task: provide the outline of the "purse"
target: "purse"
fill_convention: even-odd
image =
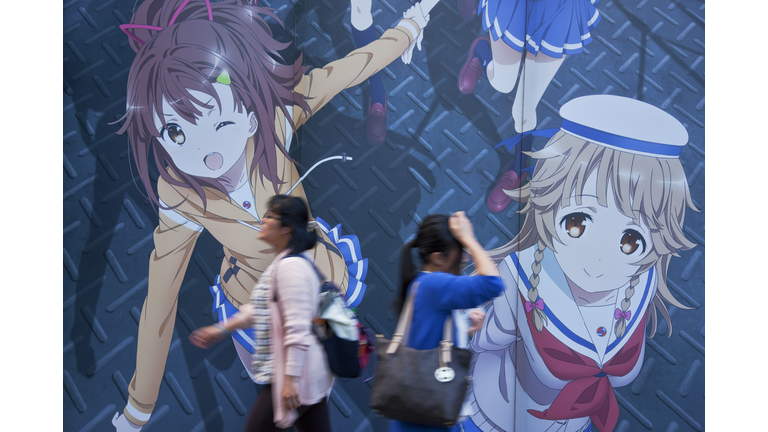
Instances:
[[[392,339],[388,340],[381,335],[376,336],[377,352],[376,380],[371,391],[370,404],[373,410],[386,418],[428,426],[451,427],[455,425],[459,417],[470,379],[469,375],[470,351],[461,349],[453,345],[453,324],[452,315],[447,318],[443,327],[443,337],[439,347],[427,350],[416,350],[405,345],[404,338],[408,333],[413,313],[413,304],[418,286],[418,282],[413,285],[405,304]]]

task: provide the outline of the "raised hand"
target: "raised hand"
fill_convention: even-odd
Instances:
[[[422,42],[425,28],[430,18],[429,13],[430,8],[425,11],[422,7],[422,2],[419,2],[404,12],[403,17],[414,21],[419,25],[420,31],[418,35],[401,56],[402,61],[408,65],[411,61],[414,48],[418,48],[420,52],[422,48]]]

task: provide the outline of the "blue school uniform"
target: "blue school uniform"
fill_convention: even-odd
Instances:
[[[478,12],[482,19],[483,30],[490,33],[494,40],[502,39],[506,44],[518,51],[522,52],[523,48],[535,55],[541,52],[551,57],[557,58],[582,52],[584,46],[592,41],[591,32],[600,21],[600,14],[595,7],[600,0],[483,0],[479,5]]]

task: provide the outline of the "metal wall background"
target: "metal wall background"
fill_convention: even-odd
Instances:
[[[416,52],[410,67],[396,61],[383,71],[389,102],[387,143],[375,148],[366,142],[365,131],[366,85],[343,92],[303,127],[292,155],[306,167],[326,156],[345,152],[354,158],[352,162],[322,165],[308,177],[305,188],[314,214],[360,238],[364,255],[369,258],[368,291],[359,311],[360,319],[379,332],[390,335],[396,322],[388,307],[396,287],[398,247],[414,232],[417,222],[430,213],[467,210],[481,243],[489,248],[509,242],[517,231],[519,220],[514,203],[499,215],[487,211],[485,198],[511,157],[493,146],[514,133],[510,118],[511,96],[495,92],[484,78],[473,95],[462,95],[455,82],[472,40],[481,32],[479,19],[466,20],[459,15],[455,0],[444,0],[432,12],[422,52]],[[129,21],[134,2],[74,0],[64,2],[63,258],[64,344],[64,431],[110,431],[112,415],[124,407],[135,362],[137,320],[146,290],[148,257],[157,216],[132,178],[126,137],[114,134],[120,125],[112,124],[124,113],[126,76],[134,55],[118,26]],[[646,100],[672,114],[686,126],[691,139],[681,155],[698,213],[689,211],[684,230],[699,245],[671,262],[668,279],[675,295],[692,310],[672,310],[673,330],[663,327],[656,337],[648,340],[644,369],[632,385],[615,390],[622,410],[617,431],[700,431],[704,429],[704,237],[704,112],[704,2],[696,0],[603,1],[597,6],[603,16],[585,53],[567,58],[538,106],[539,129],[559,126],[558,108],[568,100],[584,95],[607,93]],[[219,244],[206,233],[199,241],[181,291],[174,339],[155,411],[145,431],[240,431],[258,389],[245,375],[229,341],[208,352],[192,347],[186,339],[193,329],[212,322],[208,286],[222,257]],[[349,31],[349,3],[345,0],[261,1],[281,10],[309,65],[322,66],[355,48]],[[386,423],[367,408],[369,386],[359,380],[340,380],[332,393],[331,413],[335,431],[385,431]],[[412,3],[407,0],[373,0],[374,22],[379,33],[394,24]]]

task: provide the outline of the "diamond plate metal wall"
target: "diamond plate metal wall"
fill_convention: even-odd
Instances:
[[[359,237],[364,255],[369,258],[368,291],[358,313],[363,321],[380,333],[391,335],[396,317],[387,309],[396,288],[398,247],[413,234],[417,223],[428,214],[467,210],[481,243],[489,248],[506,243],[516,234],[519,220],[514,203],[500,214],[488,212],[485,198],[511,157],[493,146],[514,133],[510,116],[512,96],[497,93],[484,78],[473,95],[462,95],[457,88],[456,78],[473,39],[481,33],[480,21],[461,18],[455,0],[443,0],[432,12],[422,52],[416,52],[411,66],[397,61],[382,71],[389,104],[387,142],[376,148],[366,142],[365,118],[366,85],[343,92],[302,128],[292,154],[305,167],[324,157],[345,152],[354,158],[353,162],[324,164],[307,177],[305,187],[313,213]],[[76,0],[64,2],[64,125],[63,136],[64,189],[64,343],[64,430],[109,432],[113,414],[124,407],[135,362],[137,322],[146,290],[148,257],[157,215],[133,180],[126,137],[115,135],[117,121],[124,112],[126,76],[134,55],[118,25],[130,19],[133,2]],[[685,124],[691,140],[681,155],[698,213],[689,211],[684,230],[699,245],[671,262],[668,278],[674,294],[692,310],[672,309],[673,329],[662,325],[658,336],[648,340],[644,369],[632,385],[615,390],[622,412],[616,431],[700,431],[704,429],[704,214],[704,2],[696,0],[602,1],[598,6],[603,18],[585,52],[566,59],[537,109],[540,129],[559,125],[558,107],[577,96],[605,93],[638,98],[664,109]],[[193,329],[212,322],[208,286],[223,255],[216,240],[204,233],[198,244],[181,290],[176,328],[155,413],[144,430],[241,431],[258,389],[246,376],[230,342],[206,352],[191,346],[186,338]],[[309,65],[322,66],[354,49],[349,26],[349,3],[345,0],[264,1],[260,3],[280,9]],[[386,422],[372,414],[367,405],[369,385],[358,380],[338,380],[330,401],[334,431],[385,431]],[[406,0],[373,0],[374,23],[379,33],[393,24],[412,3]]]

